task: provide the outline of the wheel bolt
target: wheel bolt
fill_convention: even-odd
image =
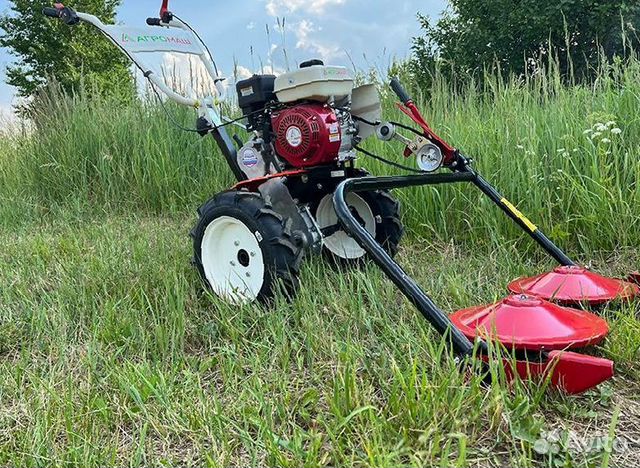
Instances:
[[[256,255],[256,253],[255,252],[251,252],[250,255],[251,257],[255,257]]]
[[[234,244],[236,247],[240,245],[240,242],[239,241],[235,241]]]
[[[248,272],[246,272],[246,277],[250,277],[252,275]]]
[[[232,266],[236,266],[236,263],[234,261],[230,261],[230,265]]]

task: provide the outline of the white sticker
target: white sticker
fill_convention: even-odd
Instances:
[[[259,161],[257,155],[255,151],[250,149],[247,149],[243,152],[242,157],[242,162],[245,167],[253,167],[257,165]]]
[[[253,92],[253,87],[251,87],[241,88],[240,92],[243,97],[246,97],[251,95],[255,92]]]
[[[302,133],[299,127],[295,126],[292,126],[287,129],[286,134],[286,139],[289,144],[293,147],[299,147],[302,143]]]

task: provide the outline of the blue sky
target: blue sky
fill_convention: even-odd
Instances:
[[[235,62],[246,70],[256,71],[261,61],[266,62],[271,50],[275,67],[284,67],[281,34],[275,31],[276,18],[286,18],[286,48],[292,64],[310,58],[320,57],[333,64],[350,64],[350,57],[358,68],[366,69],[372,67],[384,70],[393,57],[405,57],[409,52],[412,37],[418,34],[417,11],[436,18],[446,6],[446,0],[397,0],[393,1],[347,0],[174,0],[169,3],[172,10],[190,23],[203,37],[226,76],[230,76]],[[131,25],[142,25],[147,17],[157,15],[161,0],[124,0],[119,10],[118,21]],[[10,108],[14,92],[4,81],[4,69],[13,59],[6,50],[0,49],[0,114]],[[0,0],[0,11],[7,11],[10,4],[8,0]],[[267,40],[266,25],[271,28],[271,41]],[[252,45],[255,52],[252,60],[250,53]]]

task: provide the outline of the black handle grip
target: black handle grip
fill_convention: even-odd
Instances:
[[[407,104],[408,102],[413,100],[397,78],[393,77],[391,80],[390,86],[394,92],[398,97],[403,104]]]
[[[44,7],[42,11],[43,15],[54,18],[60,18],[60,10],[57,9],[52,7]]]
[[[150,26],[160,26],[161,24],[161,19],[159,18],[155,18],[151,17],[146,19],[146,24]]]

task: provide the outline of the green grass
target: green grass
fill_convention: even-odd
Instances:
[[[194,208],[232,181],[212,141],[174,130],[154,106],[123,107],[83,96],[72,99],[57,97],[43,111],[34,133],[5,140],[0,157],[0,465],[37,466],[172,465],[397,466],[475,466],[479,465],[580,466],[636,464],[640,331],[636,304],[604,309],[613,333],[596,353],[616,360],[617,378],[590,393],[574,398],[519,383],[509,388],[501,378],[487,390],[472,371],[460,371],[439,338],[374,266],[340,272],[311,257],[302,271],[302,289],[292,304],[280,299],[271,307],[228,307],[204,291],[190,263],[191,247],[187,234],[195,220]],[[560,87],[553,74],[498,87],[484,97],[468,91],[464,98],[439,85],[422,98],[430,122],[466,153],[475,157],[480,171],[575,257],[608,274],[622,275],[639,266],[640,172],[640,66],[635,62],[606,74],[592,87]],[[401,195],[408,232],[399,258],[445,311],[500,299],[509,280],[550,267],[551,263],[472,187],[408,190]],[[575,452],[575,436],[583,443],[610,434],[631,443],[631,449],[608,453],[605,446]],[[583,131],[615,120],[595,142]],[[361,163],[379,175],[389,171],[363,158]],[[369,149],[383,153],[382,143],[370,142]],[[386,100],[386,114],[401,118]],[[557,430],[558,439],[544,435]],[[540,443],[551,440],[552,450]]]

